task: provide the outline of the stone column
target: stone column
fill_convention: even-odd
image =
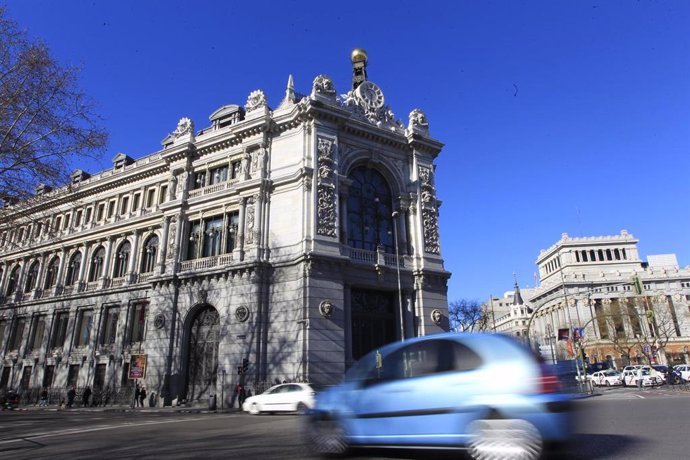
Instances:
[[[85,242],[82,248],[82,253],[81,264],[79,268],[78,280],[75,284],[77,285],[77,290],[81,290],[81,286],[83,285],[85,278],[85,274],[86,268],[89,264],[90,256],[89,252],[91,245]]]
[[[112,255],[113,249],[113,236],[108,236],[106,242],[106,252],[103,263],[103,267],[101,269],[101,274],[100,278],[106,280],[110,278],[109,274],[112,273],[111,264]],[[100,284],[102,288],[106,288],[105,283]]]
[[[138,260],[138,256],[141,252],[141,249],[139,247],[139,243],[141,232],[140,230],[136,230],[132,232],[133,237],[131,247],[130,259],[128,264],[127,271],[127,283],[134,282],[133,277],[134,273],[138,271],[136,269]]]
[[[240,197],[240,207],[238,220],[237,239],[235,247],[233,251],[233,259],[237,261],[241,261],[244,249],[244,240],[245,218],[246,213],[247,197]]]
[[[165,263],[167,252],[168,240],[169,236],[168,235],[170,223],[170,216],[165,216],[163,220],[162,232],[160,240],[160,246],[158,251],[156,255],[156,264],[158,268],[158,274],[162,274],[165,273]]]

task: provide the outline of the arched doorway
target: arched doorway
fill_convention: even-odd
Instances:
[[[215,308],[209,305],[205,305],[198,310],[191,321],[187,335],[188,341],[186,388],[187,399],[191,401],[204,399],[211,395],[215,394],[218,364],[218,360],[220,328],[219,314]]]

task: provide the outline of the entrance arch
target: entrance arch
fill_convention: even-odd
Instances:
[[[216,309],[209,305],[203,305],[193,314],[187,330],[186,389],[187,400],[200,400],[215,394],[217,377],[220,330],[220,318]]]

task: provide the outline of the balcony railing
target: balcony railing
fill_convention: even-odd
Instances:
[[[229,188],[233,185],[239,181],[236,179],[231,179],[227,181],[207,186],[202,188],[196,189],[189,191],[188,198],[194,198],[210,194]]]
[[[224,254],[222,255],[214,256],[184,261],[181,264],[181,271],[185,271],[205,269],[217,267],[227,265],[232,263],[232,254]]]
[[[375,264],[395,267],[398,257],[394,254],[389,254],[382,251],[374,251],[350,247],[348,246],[343,246],[341,250],[341,254],[349,258],[353,263],[364,264]],[[405,260],[404,256],[400,256],[399,259],[401,268],[405,267]]]

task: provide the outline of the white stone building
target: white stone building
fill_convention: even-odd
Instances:
[[[528,332],[533,347],[553,348],[559,360],[571,358],[577,353],[584,354],[590,362],[608,361],[619,367],[631,363],[668,363],[687,362],[690,343],[690,267],[680,268],[674,254],[648,256],[647,263],[640,259],[636,239],[624,229],[619,235],[596,237],[571,238],[565,233],[558,242],[546,250],[542,250],[536,262],[539,269],[540,285],[524,296],[531,311]],[[578,342],[573,333],[574,328],[583,329],[583,337]],[[639,279],[639,290],[634,284]]]
[[[291,76],[282,102],[272,110],[263,91],[253,91],[244,106],[225,105],[210,115],[210,126],[196,132],[190,119],[183,118],[158,151],[136,160],[122,153],[113,158],[113,168],[93,175],[77,170],[70,185],[54,191],[39,186],[34,200],[4,208],[0,225],[0,333],[1,385],[28,388],[92,385],[97,388],[131,385],[129,367],[132,357],[147,355],[145,386],[170,404],[174,398],[201,401],[211,395],[231,395],[234,383],[305,379],[319,385],[336,383],[353,360],[385,342],[447,330],[447,281],[450,274],[444,269],[439,238],[434,162],[443,145],[429,136],[429,127],[422,110],[413,110],[406,126],[396,119],[380,88],[366,78],[366,53],[353,51],[353,87],[339,98],[329,76],[319,75],[307,96],[296,94]]]

